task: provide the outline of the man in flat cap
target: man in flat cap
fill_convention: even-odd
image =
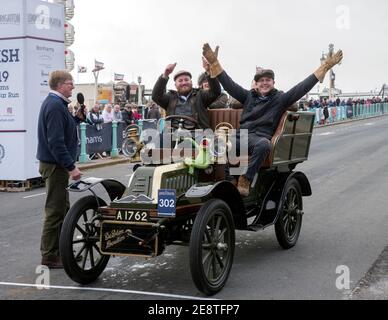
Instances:
[[[166,110],[167,116],[174,115],[183,115],[191,117],[197,120],[199,129],[205,129],[210,128],[209,116],[207,107],[216,100],[221,93],[221,87],[216,78],[210,78],[208,72],[206,75],[209,85],[209,90],[198,89],[194,89],[192,83],[192,76],[190,72],[183,70],[179,71],[174,75],[174,79],[176,90],[169,90],[166,94],[166,88],[169,77],[176,67],[176,63],[167,66],[164,72],[158,79],[152,91],[152,100],[156,102],[159,106]],[[205,69],[209,66],[204,64]]]
[[[282,115],[288,107],[297,101],[305,95],[316,85],[318,81],[323,82],[325,75],[330,69],[341,61],[343,56],[341,50],[331,56],[327,57],[316,71],[301,82],[286,92],[280,92],[274,88],[275,80],[275,76],[273,71],[268,69],[257,70],[254,80],[256,84],[252,90],[246,90],[234,82],[222,68],[218,60],[218,45],[214,52],[207,43],[203,47],[203,55],[210,65],[210,74],[212,78],[217,78],[227,92],[233,97],[244,105],[240,123],[240,129],[248,129],[248,152],[251,157],[248,166],[247,172],[238,179],[238,189],[242,196],[247,196],[252,182],[255,175],[271,150],[271,141]],[[236,145],[239,146],[239,140]]]

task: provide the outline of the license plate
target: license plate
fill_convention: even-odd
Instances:
[[[149,216],[150,216],[148,211],[136,210],[119,210],[117,211],[116,212],[116,219],[117,221],[134,222],[148,222],[149,220]]]

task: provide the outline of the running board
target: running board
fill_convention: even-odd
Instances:
[[[259,224],[255,225],[253,224],[246,227],[248,228],[244,229],[248,231],[252,231],[256,232],[259,231],[264,230],[265,227],[263,225]]]

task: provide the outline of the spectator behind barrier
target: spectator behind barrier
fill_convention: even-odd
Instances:
[[[133,104],[132,103],[131,110],[133,115],[133,119],[136,121],[140,120],[141,118],[142,120],[142,117],[140,113],[139,114],[137,105]]]
[[[113,120],[119,122],[123,122],[122,114],[120,110],[120,106],[119,105],[115,105],[114,107],[113,116]]]
[[[107,104],[104,109],[102,113],[102,116],[104,120],[104,123],[109,123],[113,121],[113,115],[112,106],[111,104]]]
[[[122,118],[123,122],[127,125],[130,125],[134,123],[134,121],[133,114],[131,110],[131,106],[128,102],[126,105],[125,103],[124,110],[122,112]]]
[[[159,112],[159,107],[155,102],[151,101],[149,104],[148,109],[149,109],[147,117],[147,119],[154,119],[159,120],[161,117],[160,110]]]
[[[94,126],[97,130],[101,130],[102,128],[102,123],[104,123],[104,120],[100,112],[99,105],[100,104],[95,104],[92,109],[89,113],[87,117],[88,123]]]
[[[77,100],[78,108],[75,114],[74,118],[77,124],[81,123],[82,122],[86,122],[87,114],[88,111],[87,108],[84,103],[84,97],[82,93],[78,93],[77,96]]]

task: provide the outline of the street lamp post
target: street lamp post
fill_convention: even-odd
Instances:
[[[141,76],[137,76],[139,77],[137,78],[139,87],[138,88],[138,106],[142,105],[142,99],[141,84],[142,79]]]
[[[330,68],[329,77],[329,99],[331,99],[333,98],[333,94],[335,87],[335,75],[333,70],[331,69]],[[328,53],[322,53],[321,60],[320,58],[321,64],[322,64],[326,58],[331,57],[333,56],[334,50],[334,44],[329,44],[329,49]]]
[[[97,99],[97,92],[98,82],[99,70],[93,70],[93,74],[95,79],[94,97],[94,102],[93,107],[96,103]]]
[[[140,108],[142,105],[142,92],[141,83],[142,79],[141,76],[138,76],[137,81],[138,79],[138,107]],[[142,119],[144,119],[144,117],[145,111],[143,107],[142,108]]]

